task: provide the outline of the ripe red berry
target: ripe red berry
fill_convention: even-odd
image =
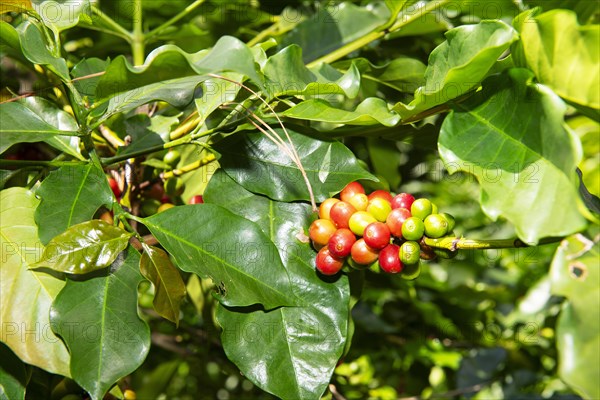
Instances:
[[[400,208],[405,208],[409,210],[411,209],[412,204],[415,200],[414,196],[410,194],[406,193],[401,193],[397,195],[392,199],[391,204],[393,209]]]
[[[350,183],[341,191],[340,195],[340,199],[343,201],[348,202],[350,198],[351,198],[355,195],[360,193],[365,194],[365,190],[363,186],[358,182],[355,181]]]
[[[328,220],[324,219],[317,219],[310,225],[309,230],[309,236],[310,238],[316,246],[326,246],[329,240],[336,230],[336,229],[332,222]]]
[[[121,194],[121,191],[119,187],[118,183],[114,178],[110,177],[109,176],[108,180],[110,187],[114,194],[118,199]]]
[[[358,264],[363,265],[368,265],[376,261],[378,257],[378,251],[370,247],[365,243],[364,239],[361,238],[355,242],[351,249],[351,256],[354,261]]]
[[[381,222],[375,222],[368,225],[365,229],[363,233],[363,238],[367,245],[373,248],[378,250],[382,249],[389,244],[391,236],[391,232],[386,224]]]
[[[344,262],[343,260],[333,257],[330,253],[328,247],[324,247],[317,253],[316,260],[316,267],[318,271],[324,275],[333,275],[339,272],[343,266]]]
[[[343,228],[337,230],[331,237],[328,242],[328,248],[331,255],[337,258],[344,258],[350,255],[352,246],[356,241],[356,237],[349,229]]]
[[[404,221],[412,216],[409,210],[405,208],[396,208],[391,211],[386,220],[386,224],[390,230],[391,234],[398,238],[402,238],[402,225]]]
[[[204,203],[203,196],[201,195],[195,195],[189,199],[189,204],[202,204]]]
[[[402,271],[403,265],[399,257],[399,253],[400,247],[394,244],[390,244],[383,248],[379,254],[379,265],[382,270],[388,273],[398,273]]]
[[[344,201],[341,201],[336,203],[331,207],[330,214],[331,219],[338,228],[348,228],[350,218],[357,210],[350,204]]]
[[[393,198],[391,194],[387,191],[383,190],[376,190],[374,191],[368,195],[368,199],[371,200],[374,198],[381,198],[391,203]]]

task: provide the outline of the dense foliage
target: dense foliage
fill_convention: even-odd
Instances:
[[[172,1],[0,0],[0,41],[2,90],[0,101],[0,313],[0,399],[217,399],[264,398],[300,399],[495,398],[600,398],[600,245],[600,69],[600,16],[597,1],[552,1],[388,0],[339,2],[220,0]],[[354,268],[346,262],[330,275],[317,273],[309,229],[318,216],[316,206],[357,180],[366,188],[427,198],[455,219],[455,229],[425,227],[409,242],[429,247],[431,256],[410,274],[384,274],[376,268]]]

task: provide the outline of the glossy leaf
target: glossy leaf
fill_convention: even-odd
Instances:
[[[202,96],[195,99],[196,110],[201,118],[200,125],[206,122],[207,119],[213,111],[217,110],[223,103],[233,102],[241,88],[239,85],[229,81],[217,78],[208,78],[201,83],[202,91]],[[236,82],[241,82],[243,79],[243,75],[234,73],[227,73],[225,72],[220,75]]]
[[[598,284],[600,277],[600,272],[598,268],[598,261],[600,257],[600,244],[597,236],[593,241],[583,235],[578,234],[563,240],[555,255],[550,269],[551,289],[553,294],[566,297],[566,301],[558,318],[556,329],[557,346],[559,354],[559,361],[558,372],[561,378],[585,398],[600,398],[600,390],[596,378],[600,373],[600,320],[596,317],[600,312],[600,288]]]
[[[144,253],[143,251],[140,261],[140,270],[143,276],[153,284],[155,289],[155,293],[153,302],[154,308],[160,315],[178,325],[179,321],[180,306],[186,294],[186,287],[177,268],[173,265],[167,253],[161,249],[156,247],[143,244]]]
[[[80,15],[84,18],[90,19],[91,12],[89,0],[30,0],[33,8],[41,18],[46,25],[59,32],[75,26],[79,21]]]
[[[44,65],[64,81],[70,81],[69,71],[65,59],[52,54],[47,46],[46,41],[40,29],[33,22],[27,21],[17,27],[19,35],[21,48],[24,56],[32,63]]]
[[[287,155],[261,133],[255,131],[233,135],[220,142],[214,147],[223,155],[219,161],[222,168],[237,182],[250,191],[266,195],[280,201],[309,200],[308,192],[300,171]],[[377,180],[361,167],[352,153],[342,144],[336,141],[322,141],[288,130],[291,140],[295,147],[312,187],[316,200],[321,201],[340,191],[349,182],[359,179]],[[281,129],[275,129],[281,138],[286,138]]]
[[[216,295],[220,302],[229,306],[247,306],[260,303],[267,309],[287,305],[297,304],[299,300],[291,294],[289,278],[283,266],[277,249],[271,240],[253,223],[217,205],[201,204],[175,207],[146,218],[142,221],[160,243],[173,257],[177,266],[187,272],[192,272],[203,278],[211,278],[217,286],[218,291]]]
[[[498,59],[518,37],[514,29],[501,21],[483,21],[475,25],[464,25],[445,32],[446,41],[434,49],[429,56],[428,66],[425,75],[425,85],[416,90],[414,99],[408,106],[401,103],[396,104],[394,110],[400,113],[404,120],[425,110],[447,102],[477,88]]]
[[[109,389],[118,380],[136,370],[143,362],[149,350],[150,344],[150,331],[148,325],[138,316],[137,301],[137,287],[143,279],[139,271],[139,253],[130,247],[126,253],[121,253],[111,266],[92,278],[79,281],[68,279],[64,288],[54,301],[50,314],[52,329],[67,343],[71,356],[71,373],[74,380],[89,393],[94,400],[100,400]]]
[[[108,64],[107,61],[97,58],[92,57],[83,60],[73,67],[71,74],[74,79],[73,84],[80,94],[86,98],[89,102],[93,103],[95,99],[95,94],[97,86],[101,76],[91,76],[105,71]]]
[[[387,21],[388,16],[383,17],[365,7],[360,7],[349,2],[333,3],[327,7],[320,7],[314,15],[298,24],[283,40],[282,47],[297,43],[303,50],[303,60],[307,63],[333,51],[341,46],[359,38],[381,26]]]
[[[37,268],[45,267],[58,271],[73,274],[84,274],[108,267],[127,246],[132,234],[118,227],[109,224],[101,220],[90,220],[70,227],[64,232],[54,237],[47,245],[40,260],[33,267]]]
[[[438,144],[440,154],[450,174],[460,170],[476,175],[481,187],[481,205],[486,214],[493,219],[503,216],[514,224],[519,237],[527,243],[535,243],[542,237],[567,235],[585,228],[585,221],[578,210],[578,179],[575,170],[581,156],[581,146],[574,134],[564,128],[563,119],[566,107],[560,99],[545,86],[531,83],[531,73],[523,69],[513,69],[507,74],[485,80],[482,92],[465,102],[456,105],[443,122]]]
[[[86,165],[64,166],[50,173],[36,191],[36,195],[40,197],[42,201],[35,214],[35,218],[39,228],[39,236],[42,243],[46,244],[53,238],[71,226],[91,219],[100,206],[105,205],[110,206],[113,200],[113,195],[104,172],[91,163]]]
[[[600,25],[590,25],[580,26],[577,21],[577,16],[574,11],[562,10],[555,10],[537,15],[537,9],[520,14],[515,20],[515,26],[520,32],[521,40],[515,44],[514,57],[518,65],[527,67],[532,70],[539,81],[552,89],[565,100],[575,105],[595,109],[597,118],[600,118],[600,68]]]
[[[146,150],[156,146],[161,145],[169,141],[169,134],[179,122],[178,118],[174,116],[169,116],[157,115],[150,117],[144,114],[136,114],[128,118],[112,124],[113,128],[123,140],[128,135],[131,140],[130,144],[126,146],[122,146],[117,149],[117,155],[123,155]],[[149,160],[159,161],[155,159],[149,159]]]
[[[8,347],[1,343],[0,344],[0,398],[3,400],[21,400],[25,398],[25,391],[28,379],[28,374],[27,367]]]
[[[318,99],[310,99],[302,102],[282,113],[284,116],[297,119],[304,120],[326,122],[332,124],[363,125],[376,125],[381,124],[387,126],[395,126],[400,120],[400,116],[390,109],[385,101],[378,98],[372,97],[366,99],[356,106],[355,110],[344,110],[333,106],[324,100]]]
[[[310,69],[305,66],[302,57],[302,48],[296,45],[290,45],[269,58],[264,66],[263,71],[267,80],[265,85],[270,98],[286,95],[302,95],[313,96],[331,94],[343,94],[350,98],[356,97],[360,86],[360,75],[358,71],[352,64],[344,75],[326,64]]]
[[[585,0],[526,0],[525,3],[531,7],[542,7],[543,11],[548,11],[552,9],[567,9],[575,11],[581,24],[593,23],[594,16],[598,14],[598,6],[597,2]]]
[[[78,128],[78,124],[72,115],[58,108],[49,101],[43,98],[35,96],[29,96],[19,102],[35,113],[41,119],[45,122],[55,127],[61,131],[68,132],[77,132]],[[57,149],[81,160],[86,159],[81,155],[80,146],[80,139],[75,136],[65,136],[60,135],[56,136],[52,136],[44,140],[48,144]]]
[[[205,201],[222,205],[241,216],[254,221],[274,242],[282,255],[283,262],[293,283],[293,293],[304,300],[306,305],[299,307],[283,307],[267,312],[257,309],[232,308],[218,307],[217,319],[223,330],[222,341],[226,354],[239,367],[243,374],[263,389],[283,399],[318,399],[326,389],[336,364],[342,354],[346,342],[348,327],[350,292],[348,279],[344,274],[333,280],[323,280],[316,273],[314,264],[315,252],[308,244],[299,242],[296,235],[310,225],[311,217],[310,205],[296,203],[281,203],[250,193],[229,178],[222,171],[216,173],[205,192]]]
[[[2,123],[0,126],[0,153],[4,153],[12,144],[37,142],[47,140],[57,135],[68,135],[72,136],[77,135],[77,131],[63,131],[47,122],[40,116],[23,104],[19,102],[9,102],[0,104],[0,120]]]
[[[244,43],[233,37],[225,36],[218,40],[214,47],[209,51],[204,50],[197,53],[190,54],[172,45],[165,45],[158,48],[148,55],[143,66],[139,67],[132,67],[122,55],[114,59],[107,68],[105,73],[99,81],[96,93],[97,99],[103,101],[119,93],[123,93],[159,82],[163,85],[165,81],[202,74],[223,72],[227,71],[240,73],[248,77],[259,85],[261,81],[255,70],[251,51]],[[193,87],[189,89],[193,91]]]
[[[22,361],[53,373],[69,376],[69,354],[63,343],[50,329],[49,312],[52,302],[64,285],[64,281],[44,272],[35,271],[28,268],[39,259],[43,247],[38,238],[37,228],[34,221],[34,212],[39,203],[34,194],[23,188],[16,187],[0,191],[0,244],[2,249],[3,259],[0,265],[0,309],[2,324],[2,333],[0,338]]]

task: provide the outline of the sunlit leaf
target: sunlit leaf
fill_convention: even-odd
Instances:
[[[547,87],[531,83],[531,73],[523,69],[511,69],[509,73],[486,80],[482,91],[467,101],[456,105],[443,122],[438,143],[440,154],[449,172],[464,171],[476,175],[481,186],[481,204],[484,211],[493,219],[503,216],[514,224],[520,238],[528,243],[535,243],[541,238],[547,236],[564,236],[585,228],[585,221],[578,209],[578,179],[575,170],[581,156],[581,145],[571,131],[565,129],[563,119],[567,106]]]
[[[594,316],[600,314],[600,288],[598,284],[600,274],[598,261],[600,257],[600,244],[597,237],[593,240],[580,234],[571,236],[563,241],[557,251],[551,265],[550,274],[553,294],[566,297],[566,301],[558,318],[556,329],[557,346],[559,354],[559,361],[558,372],[561,378],[585,398],[600,398],[600,388],[595,379],[600,373],[600,320]]]
[[[125,249],[132,234],[118,227],[109,224],[101,220],[90,220],[70,227],[62,233],[54,237],[47,245],[39,262],[33,266],[37,268],[45,267],[58,271],[73,274],[83,274],[107,267],[114,261],[121,251]]]
[[[90,0],[30,0],[34,9],[44,22],[45,24],[58,32],[65,30],[74,26],[79,22],[80,16],[84,18],[91,19]]]
[[[28,268],[38,260],[44,248],[38,238],[37,227],[34,221],[34,212],[39,203],[34,194],[22,188],[15,187],[0,192],[0,244],[2,249],[3,259],[0,265],[0,309],[2,324],[1,340],[23,361],[53,373],[69,376],[69,354],[64,344],[50,329],[49,312],[52,302],[64,285],[64,281],[44,272],[35,271]]]

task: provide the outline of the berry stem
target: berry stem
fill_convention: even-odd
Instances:
[[[528,244],[517,238],[513,239],[480,240],[455,237],[445,237],[436,239],[425,237],[424,240],[425,244],[433,248],[440,248],[454,251],[460,249],[475,249],[479,250],[488,249],[517,248],[527,247],[560,242],[564,237],[550,237],[541,239],[537,244]]]

